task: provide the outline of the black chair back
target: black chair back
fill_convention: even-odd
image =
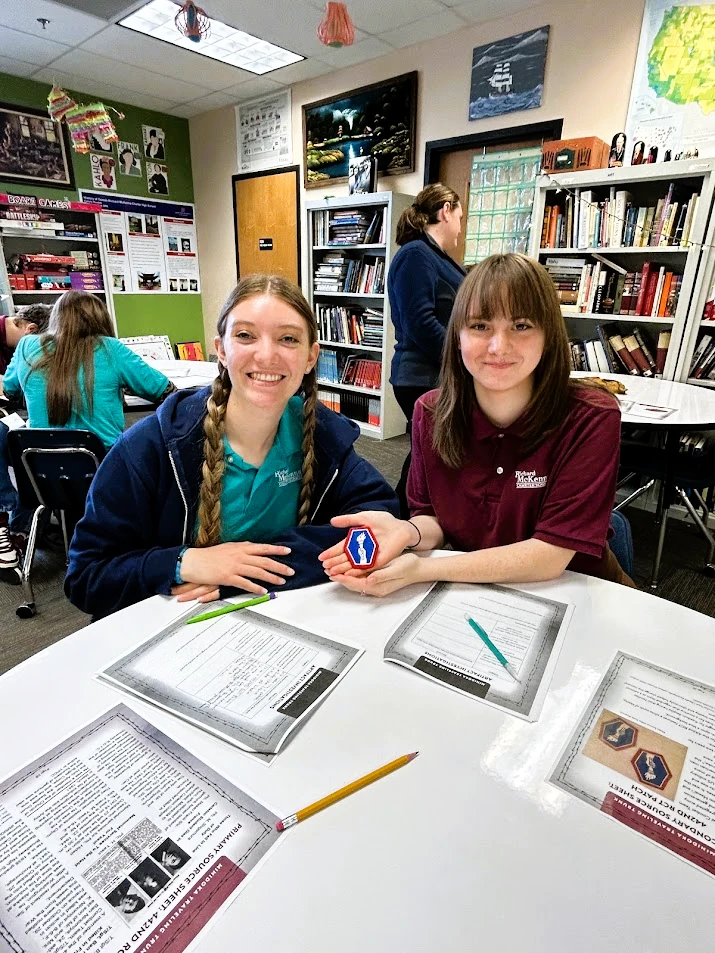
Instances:
[[[104,446],[98,436],[90,431],[59,428],[24,428],[9,432],[8,441],[10,460],[14,469],[20,500],[23,506],[31,509],[40,504],[51,510],[63,511],[76,519],[82,515],[89,487],[98,467],[106,452]]]

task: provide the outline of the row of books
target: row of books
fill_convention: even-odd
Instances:
[[[353,393],[342,393],[322,389],[318,389],[318,399],[331,410],[344,414],[352,419],[366,423],[376,427],[380,427],[381,417],[381,402],[379,398],[365,396]]]
[[[366,209],[341,210],[330,213],[330,210],[316,210],[313,215],[313,233],[314,245],[383,244],[385,240],[384,227],[384,207],[376,210]]]
[[[608,198],[599,199],[593,190],[576,189],[574,193],[567,193],[561,204],[555,203],[546,206],[542,225],[541,247],[547,248],[630,247],[687,245],[699,203],[699,193],[678,195],[675,184],[671,182],[666,192],[654,205],[637,204],[630,192],[611,187]]]
[[[688,378],[699,379],[715,380],[715,333],[710,333],[706,332],[701,337],[694,350],[689,371]]]
[[[347,308],[342,306],[335,307],[317,304],[316,309],[320,341],[348,344],[361,345],[382,349],[384,336],[384,316],[382,312],[372,309]]]
[[[343,355],[329,349],[323,349],[318,356],[317,375],[319,380],[324,383],[342,384],[373,389],[381,389],[382,365],[380,361],[360,357],[359,355]]]
[[[317,266],[314,273],[314,292],[380,294],[384,293],[385,259],[381,256],[361,256],[357,258],[347,258],[344,254],[332,253],[324,256]]]
[[[622,334],[614,326],[602,325],[594,329],[598,337],[591,340],[570,340],[571,364],[573,369],[601,373],[621,373],[625,372],[634,376],[661,377],[663,373],[671,338],[671,331],[659,331],[654,355],[640,329],[635,326],[630,334]]]
[[[592,263],[583,258],[560,256],[547,257],[544,264],[554,282],[564,314],[595,313],[671,318],[675,315],[682,282],[682,275],[651,261],[645,262],[639,271],[630,271],[611,261],[596,255],[596,262]]]

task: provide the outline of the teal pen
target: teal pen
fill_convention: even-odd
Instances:
[[[484,629],[465,612],[465,619],[498,661],[506,670],[515,681],[520,684],[520,680],[514,669],[506,658],[491,640]]]
[[[275,592],[274,592],[240,603],[232,605],[215,610],[187,619],[186,624],[196,623],[210,619],[245,608],[264,603],[275,598]]]

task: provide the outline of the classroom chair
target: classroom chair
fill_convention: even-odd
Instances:
[[[10,460],[14,470],[18,493],[23,506],[34,510],[26,551],[20,567],[14,570],[20,578],[25,602],[15,610],[19,618],[30,618],[36,614],[31,577],[32,567],[41,523],[53,512],[58,514],[63,536],[66,558],[75,524],[83,514],[87,495],[91,482],[105,454],[105,448],[98,436],[90,431],[59,428],[25,428],[9,433]]]
[[[711,436],[705,438],[702,452],[692,453],[687,450],[688,443],[672,441],[663,445],[643,442],[635,439],[623,439],[621,445],[621,469],[630,475],[634,474],[647,480],[645,484],[637,489],[615,507],[616,512],[622,510],[655,483],[659,482],[659,496],[655,519],[659,524],[659,536],[651,573],[650,588],[657,588],[660,567],[670,507],[677,502],[682,502],[708,545],[703,573],[715,576],[715,538],[707,526],[710,508],[703,495],[707,490],[711,501],[715,484],[715,439]]]

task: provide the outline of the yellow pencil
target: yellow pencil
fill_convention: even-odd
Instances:
[[[419,752],[415,752],[402,756],[345,786],[321,799],[276,823],[276,830],[282,831],[304,820],[318,812],[405,765],[418,756]]]

